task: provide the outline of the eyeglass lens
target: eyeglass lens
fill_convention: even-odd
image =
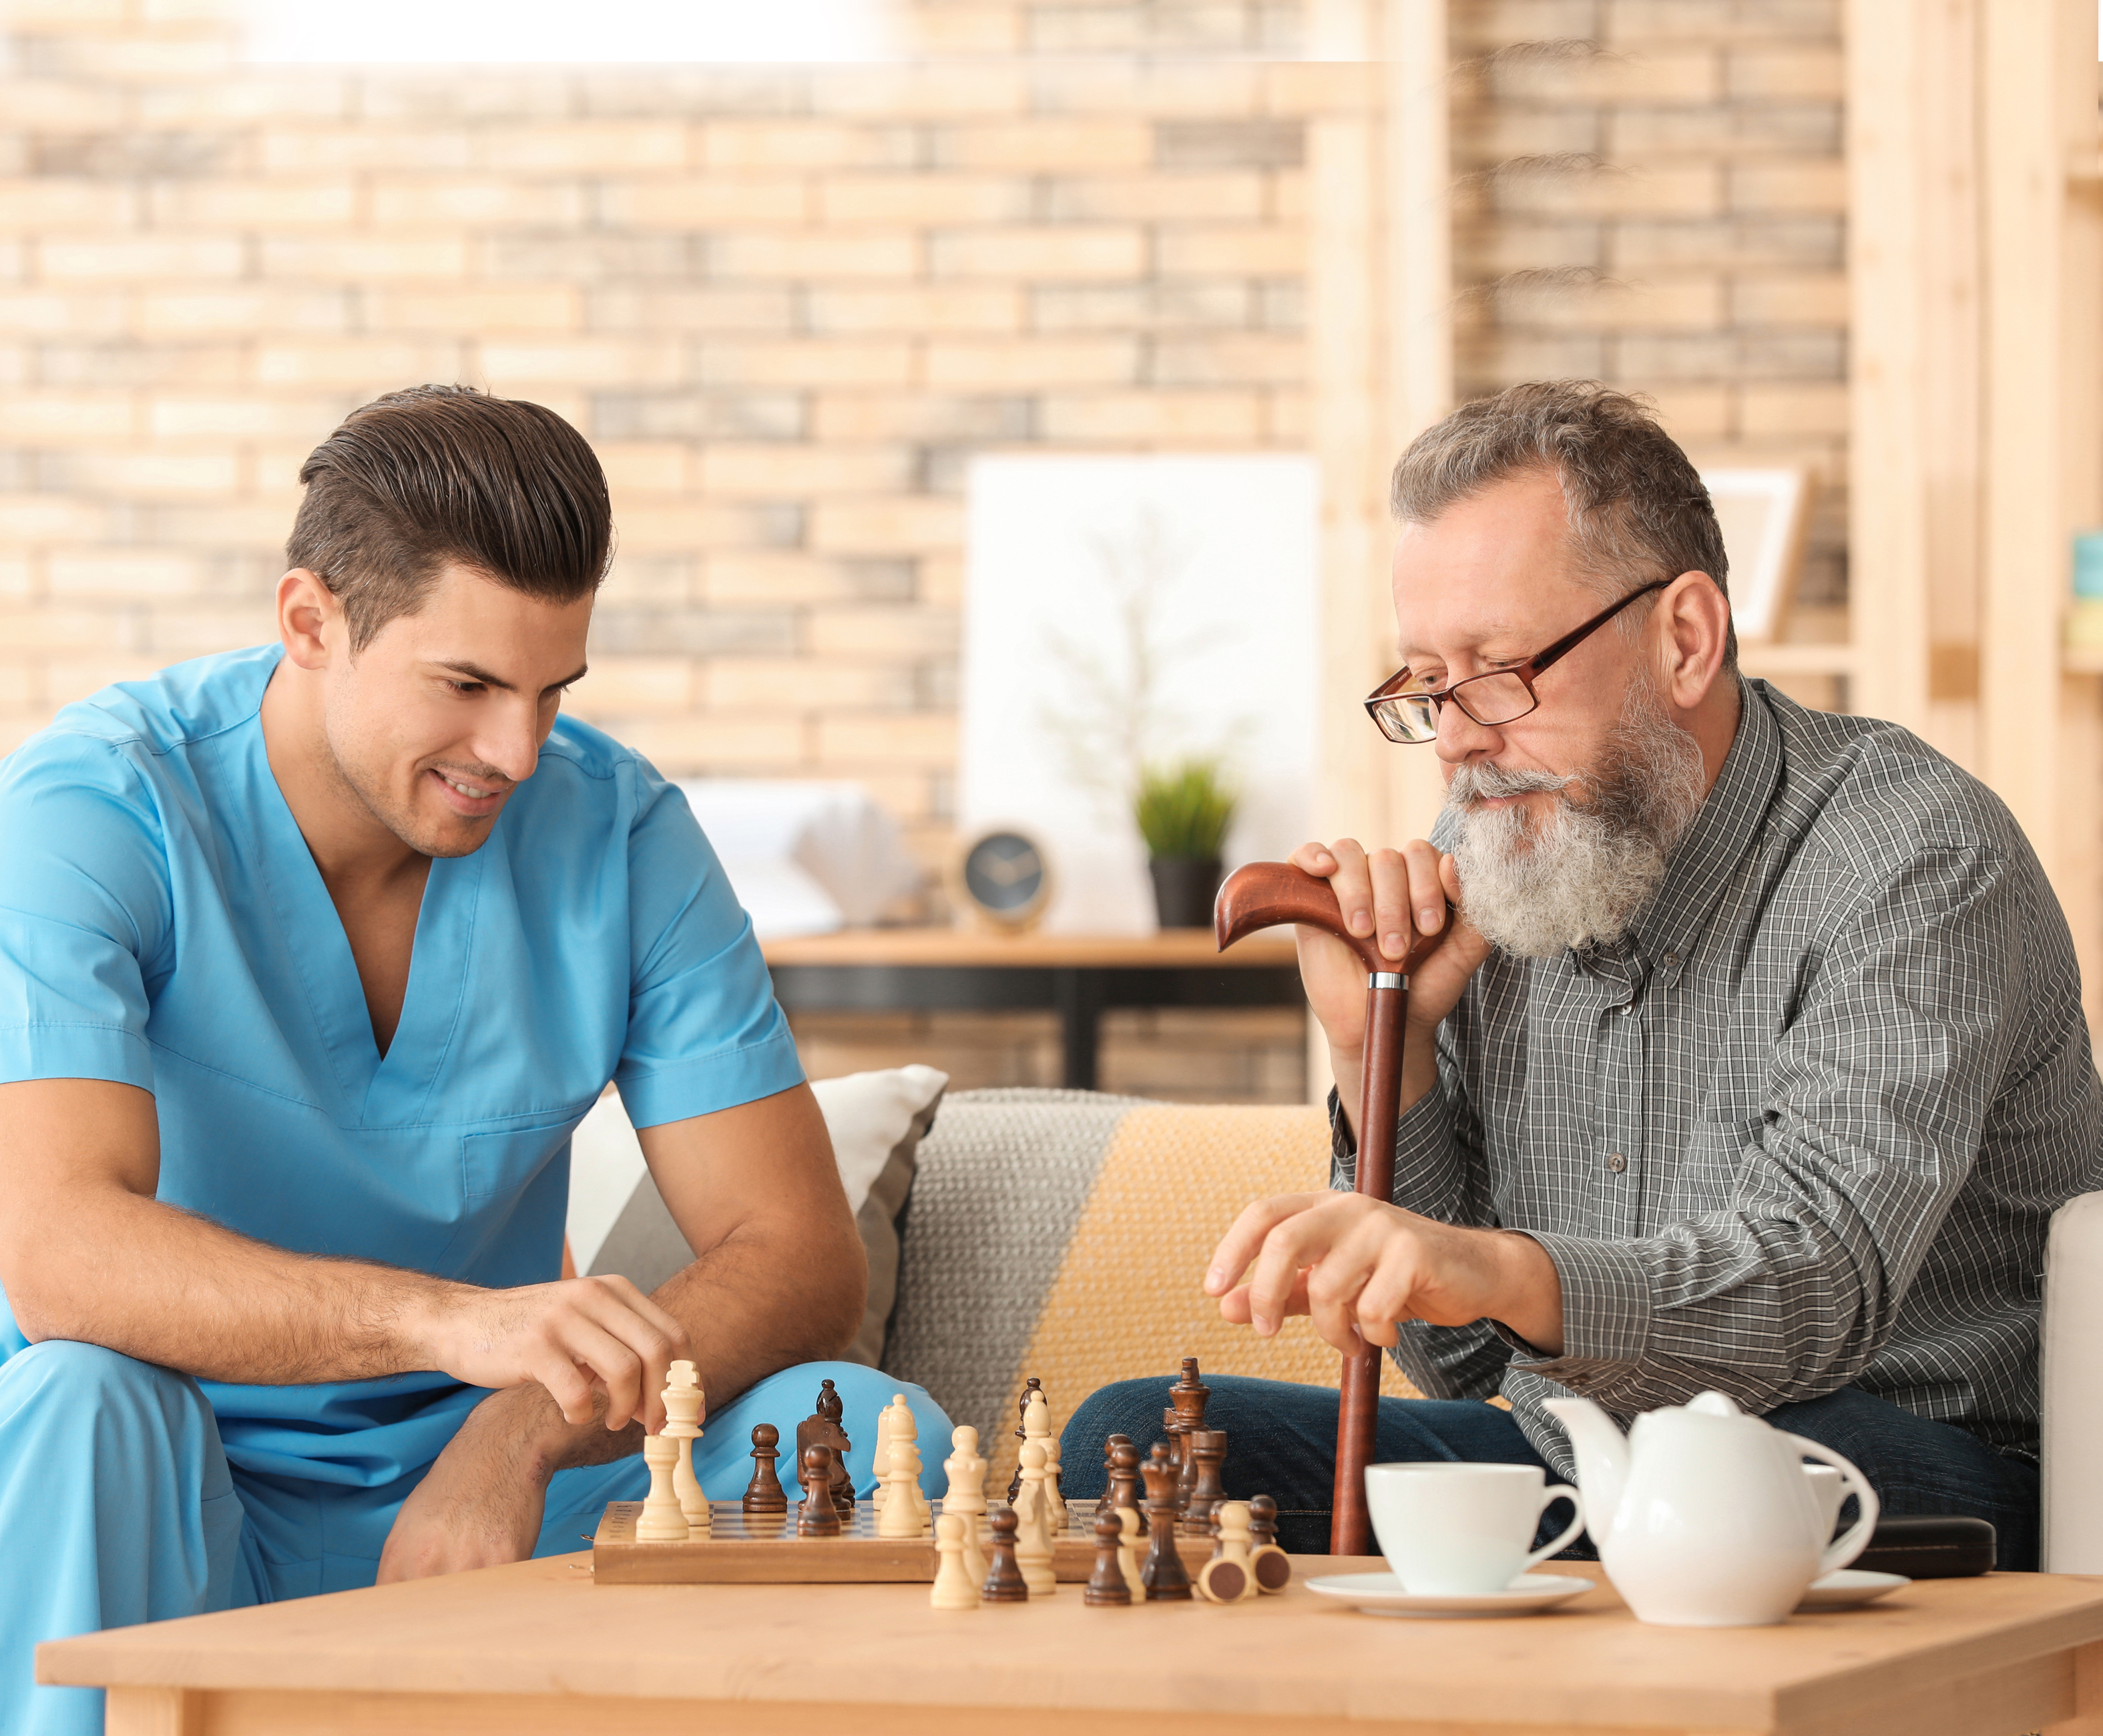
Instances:
[[[1465,680],[1448,691],[1447,697],[1475,723],[1487,728],[1513,721],[1534,710],[1536,700],[1526,683],[1513,672],[1496,671]],[[1378,720],[1384,733],[1397,741],[1426,741],[1437,738],[1438,708],[1429,694],[1405,692],[1388,697],[1379,703]]]

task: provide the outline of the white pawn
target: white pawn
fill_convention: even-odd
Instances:
[[[944,1512],[936,1522],[936,1543],[940,1565],[931,1590],[930,1605],[937,1609],[974,1609],[980,1605],[981,1578],[972,1577],[967,1558],[966,1538],[970,1525],[962,1515]]]
[[[1021,1449],[1022,1483],[1016,1505],[1018,1518],[1016,1560],[1032,1599],[1053,1594],[1056,1587],[1052,1537],[1048,1526],[1048,1507],[1044,1485],[1046,1456],[1043,1445],[1036,1440],[1025,1440]]]
[[[887,1462],[881,1474],[887,1492],[878,1519],[877,1535],[886,1538],[918,1538],[925,1534],[927,1528],[917,1486],[920,1467],[915,1424],[902,1395],[894,1399],[887,1441]]]
[[[1247,1502],[1232,1501],[1223,1502],[1218,1510],[1219,1539],[1212,1560],[1235,1565],[1242,1569],[1243,1578],[1235,1600],[1247,1601],[1258,1596],[1260,1591],[1254,1575],[1252,1558],[1252,1539],[1250,1509]],[[1209,1560],[1197,1575],[1196,1589],[1209,1600],[1220,1601],[1213,1589],[1207,1574],[1213,1563]]]
[[[953,1452],[944,1465],[949,1480],[942,1503],[943,1514],[958,1516],[963,1522],[964,1567],[974,1586],[982,1585],[989,1570],[982,1536],[983,1521],[988,1508],[984,1486],[989,1463],[977,1451],[977,1430],[963,1425],[953,1431]]]
[[[1048,1404],[1041,1390],[1033,1394],[1024,1415],[1025,1441],[1034,1440],[1043,1447],[1046,1455],[1046,1476],[1042,1488],[1047,1507],[1046,1520],[1048,1530],[1055,1535],[1066,1528],[1067,1515],[1057,1480],[1060,1454],[1059,1443],[1051,1427]]]
[[[679,1451],[678,1441],[660,1434],[645,1437],[642,1453],[650,1472],[650,1489],[636,1525],[635,1536],[638,1542],[685,1542],[689,1535],[689,1526],[674,1488],[674,1476]]]
[[[694,1363],[681,1360],[669,1364],[669,1382],[661,1394],[668,1418],[662,1434],[676,1443],[678,1455],[674,1476],[674,1492],[692,1533],[706,1536],[711,1530],[711,1514],[707,1498],[693,1471],[694,1443],[704,1432],[699,1423],[705,1402]]]
[[[933,1515],[931,1503],[922,1492],[919,1481],[923,1466],[918,1443],[917,1421],[904,1394],[896,1394],[889,1409],[891,1418],[889,1433],[892,1443],[904,1445],[909,1476],[905,1485],[923,1533],[929,1529]]]
[[[1145,1600],[1145,1591],[1141,1573],[1145,1541],[1140,1530],[1140,1516],[1136,1510],[1127,1507],[1117,1509],[1121,1527],[1119,1559],[1123,1575],[1136,1600]]]

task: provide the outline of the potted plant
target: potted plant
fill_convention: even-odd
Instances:
[[[1216,760],[1193,757],[1172,764],[1143,766],[1133,798],[1133,815],[1148,852],[1159,924],[1162,928],[1209,927],[1222,874],[1221,847],[1235,811],[1238,799]]]

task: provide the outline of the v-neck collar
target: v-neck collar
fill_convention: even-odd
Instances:
[[[380,1053],[356,964],[340,915],[269,763],[260,713],[260,689],[256,713],[238,734],[260,847],[258,866],[340,1094],[340,1119],[358,1126],[400,1125],[425,1119],[464,1006],[471,959],[474,916],[487,852],[500,846],[500,824],[479,850],[467,857],[431,859],[415,930],[410,970],[396,1029],[384,1057]]]

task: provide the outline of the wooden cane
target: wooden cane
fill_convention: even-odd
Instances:
[[[1399,970],[1381,955],[1375,941],[1349,933],[1330,883],[1285,863],[1249,863],[1228,878],[1217,897],[1215,915],[1216,937],[1221,950],[1256,930],[1289,923],[1307,924],[1334,935],[1354,950],[1368,973],[1367,1030],[1358,1142],[1356,1191],[1385,1201],[1391,1196],[1394,1146],[1402,1075],[1403,1030],[1407,1004],[1407,968],[1439,936],[1416,936]],[[1331,1554],[1361,1555],[1372,1553],[1364,1483],[1376,1438],[1381,1350],[1371,1347],[1343,1360],[1335,1465]]]

